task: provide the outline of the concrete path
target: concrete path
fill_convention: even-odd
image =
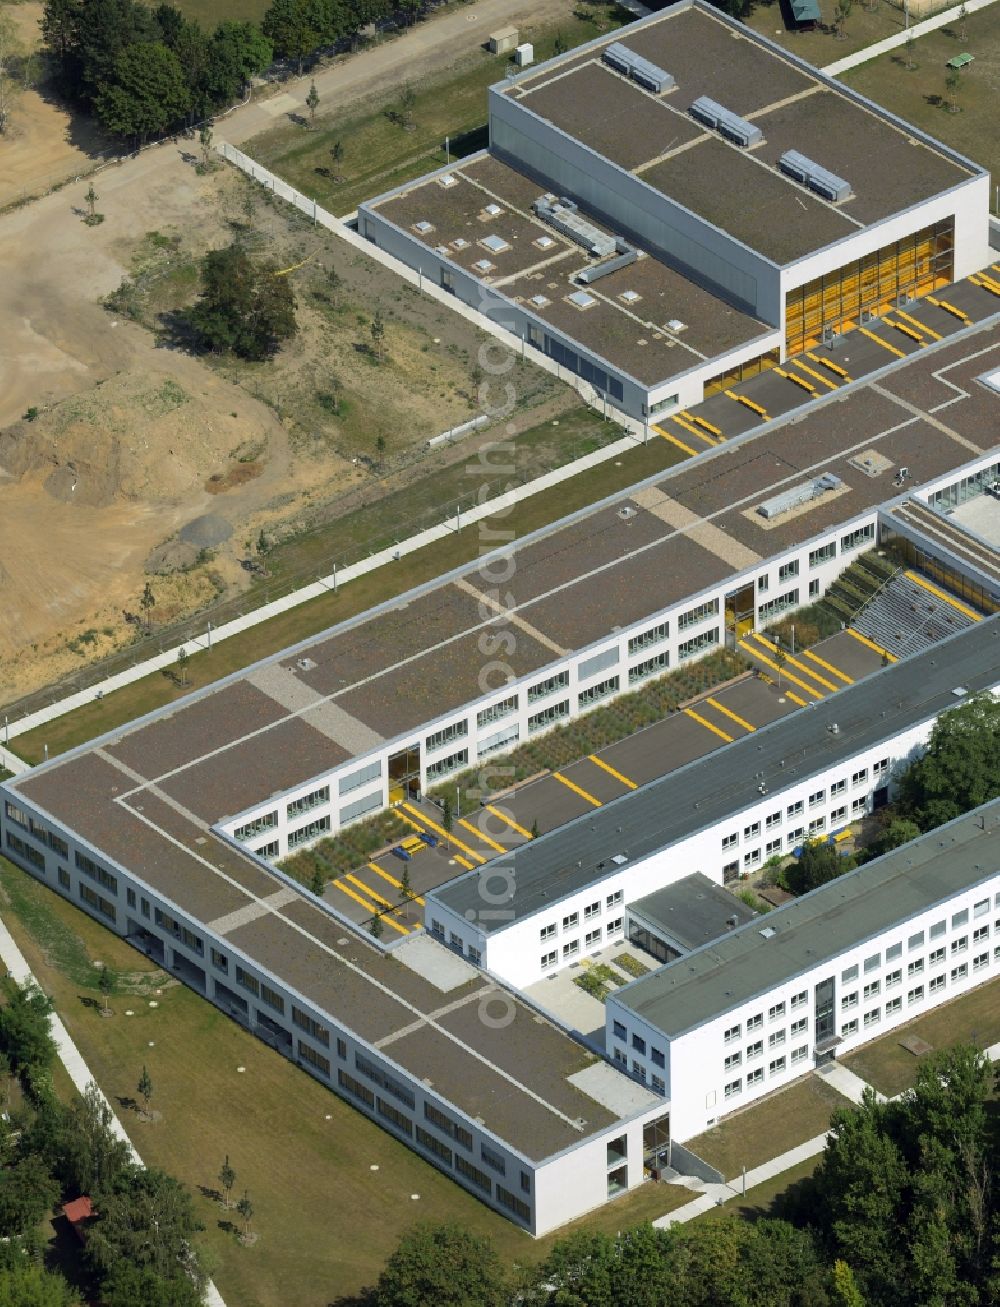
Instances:
[[[911,35],[915,40],[928,33],[960,20],[961,5],[956,5],[898,32],[893,35],[853,53],[824,67],[822,71],[829,76],[837,77],[844,72],[903,45]],[[965,8],[968,15],[987,7],[997,0],[966,0]]]
[[[144,1163],[100,1087],[96,1083],[83,1058],[58,1015],[53,1012],[50,1018],[50,1030],[56,1045],[58,1055],[77,1091],[82,1095],[90,1084],[94,1085],[111,1114],[110,1127],[113,1134],[127,1145],[133,1162],[140,1167],[144,1167]],[[37,982],[16,942],[11,935],[4,921],[0,918],[0,957],[11,977],[20,985],[30,982]],[[209,1281],[204,1298],[207,1307],[227,1307],[213,1282]]]
[[[834,1061],[816,1070],[815,1074],[857,1105],[861,1103],[863,1092],[873,1087],[841,1063]],[[878,1100],[885,1101],[885,1095],[875,1091]]]

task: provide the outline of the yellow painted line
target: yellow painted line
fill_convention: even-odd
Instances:
[[[835,692],[840,688],[831,682],[797,658],[786,651],[785,653],[786,663],[796,667],[830,692]],[[753,637],[776,653],[778,646],[760,633],[755,633]]]
[[[888,651],[851,627],[845,628],[848,635],[880,655],[885,657],[890,662],[895,663],[898,659]]]
[[[970,277],[969,281],[995,295],[1000,296],[1000,285],[984,275],[980,274],[978,276]]]
[[[408,825],[418,832],[423,833],[424,827],[421,826],[398,807],[392,810]]]
[[[770,420],[770,416],[763,407],[746,397],[738,394],[731,390],[724,390],[725,396],[736,402],[737,402],[750,409],[766,420]]]
[[[491,813],[519,834],[528,839],[533,838],[531,832],[519,824],[512,818],[494,805],[485,805],[485,810]]]
[[[637,784],[594,754],[588,754],[588,759],[597,766],[629,789],[634,790],[638,788]]]
[[[454,860],[465,868],[470,870],[473,869],[473,864],[461,856],[456,854]]]
[[[839,669],[810,650],[803,650],[803,657],[808,658],[834,675],[844,682],[845,684],[850,685],[854,683],[853,679]]]
[[[692,422],[703,428],[716,437],[720,442],[725,439],[721,430],[699,415],[687,414]]]
[[[982,620],[981,615],[974,610],[959,601],[943,590],[934,585],[918,574],[908,570],[905,574],[909,579],[940,599],[946,602],[966,616],[977,622]]]
[[[394,920],[391,916],[379,914],[377,908],[338,880],[331,883],[361,905],[365,910],[374,916],[379,915],[381,920],[385,922],[401,934],[408,935],[410,931]]]
[[[798,686],[807,693],[819,700],[825,697],[822,692],[807,684],[785,669],[779,668],[778,664],[769,658],[757,648],[748,644],[744,639],[738,643],[750,656],[764,663],[786,680]],[[790,691],[788,697],[792,697]]]
[[[831,380],[810,367],[799,358],[796,358],[789,361],[790,365],[794,364],[804,372],[831,390],[835,390],[839,389],[838,383]]]
[[[928,295],[926,297],[929,302],[959,319],[965,323],[970,325],[971,321],[968,315],[947,301]]]
[[[377,874],[398,889],[402,890],[402,882],[394,877],[386,871],[373,862],[368,862],[368,867]],[[424,899],[415,893],[411,895],[412,900],[424,906]]]
[[[671,419],[689,434],[693,435],[710,447],[714,447],[716,442],[708,435],[696,427],[691,421],[687,412],[670,415]]]
[[[484,863],[486,859],[455,836],[453,832],[449,834],[439,825],[431,820],[407,803],[401,805],[441,837],[455,845],[468,857],[479,863]]]
[[[669,432],[665,430],[659,425],[653,424],[653,430],[657,432],[660,436],[677,447],[690,456],[695,456],[696,451]]]
[[[602,806],[601,802],[592,795],[558,772],[551,773],[555,779],[596,807]]]
[[[712,733],[726,742],[733,742],[734,737],[724,731],[690,708],[684,708],[684,713]]]
[[[857,328],[861,334],[878,344],[888,352],[899,358],[907,358],[906,354],[884,340],[880,337],[864,327]]]
[[[394,912],[400,907],[372,889],[352,874],[349,873],[345,878],[350,881],[360,889],[372,899]],[[409,933],[408,929],[400,925],[399,928],[405,933]],[[383,919],[391,921],[390,917],[383,914]]]
[[[885,324],[899,331],[922,346],[926,346],[923,336],[906,325],[884,316],[882,320]]]
[[[804,379],[779,367],[775,366],[774,370],[775,374],[787,379],[813,396],[818,393],[815,386]]]
[[[897,316],[903,319],[933,339],[938,340],[943,339],[942,335],[907,313],[901,309],[896,309]]]
[[[807,706],[806,701],[802,699],[789,690],[784,690],[785,696],[800,706],[803,707]]]
[[[742,727],[748,732],[753,733],[756,729],[753,725],[721,703],[713,697],[709,696],[705,701],[719,712]]]
[[[846,370],[838,364],[826,358],[819,356],[813,352],[807,351],[807,356],[810,360],[827,369],[849,383],[852,379]]]
[[[508,851],[506,847],[482,832],[474,825],[463,818],[458,818],[458,823],[471,833],[490,847],[499,852],[504,853]]]

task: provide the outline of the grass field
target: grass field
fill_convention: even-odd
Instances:
[[[417,1219],[455,1220],[475,1232],[490,1235],[505,1262],[533,1263],[545,1255],[555,1238],[533,1241],[186,988],[161,979],[148,960],[40,884],[0,858],[0,889],[6,922],[45,991],[49,993],[94,1076],[111,1099],[133,1097],[142,1066],[147,1064],[154,1086],[153,1106],[164,1115],[155,1125],[143,1124],[133,1111],[119,1113],[145,1162],[163,1167],[192,1187],[221,1293],[233,1307],[320,1307],[373,1281],[401,1234]],[[686,1189],[646,1184],[560,1233],[583,1227],[611,1233],[667,1212],[691,1199]],[[241,1247],[229,1229],[227,1216],[212,1195],[226,1154],[237,1173],[236,1191],[250,1190],[259,1242],[251,1249]],[[114,1018],[103,1019],[92,1002],[96,994],[96,959],[133,978],[129,989],[112,999]],[[151,1009],[147,994],[162,989]]]
[[[352,582],[340,590],[304,604],[190,658],[187,669],[188,685],[180,686],[174,677],[155,673],[21,736],[12,737],[10,748],[29,763],[41,762],[47,745],[50,758],[208,684],[435,577],[478,556],[480,541],[479,525],[472,525],[387,567]],[[524,501],[496,524],[523,536],[677,462],[677,450],[658,438],[614,461],[583,472],[562,485]],[[331,560],[318,533],[311,546],[318,564]],[[256,604],[251,594],[247,600],[247,611]],[[279,550],[272,565],[281,567]]]
[[[1000,182],[1000,132],[997,127],[997,105],[1000,100],[1000,11],[994,6],[968,16],[966,40],[961,40],[958,23],[932,32],[915,43],[913,71],[908,69],[905,49],[899,49],[847,72],[842,79],[852,87],[991,171],[991,208],[996,212],[996,187]],[[959,52],[971,52],[975,61],[962,72],[958,97],[959,113],[950,113],[945,102],[947,61]]]
[[[239,22],[253,21],[259,24],[270,6],[271,0],[172,0],[173,5],[188,19],[196,21],[207,31],[212,31],[221,22],[229,20]],[[143,0],[152,8],[156,8],[158,0]]]
[[[893,1096],[915,1084],[920,1059],[900,1046],[900,1039],[914,1034],[935,1049],[968,1042],[983,1049],[1000,1040],[1000,980],[994,980],[876,1040],[843,1059],[846,1066],[886,1095]]]
[[[752,1169],[826,1131],[832,1110],[850,1105],[849,1101],[816,1076],[810,1075],[755,1105],[726,1118],[721,1124],[686,1142],[686,1147],[721,1172],[728,1182],[739,1176],[743,1167]]]
[[[785,23],[786,6],[776,0],[770,2],[757,5],[746,21],[751,28],[772,40],[793,54],[821,68],[899,31],[904,25],[903,11],[884,0],[877,0],[876,7],[870,11],[863,3],[855,3],[844,27],[842,39],[835,31],[836,0],[818,0],[822,20],[814,30],[789,30]]]
[[[351,212],[360,201],[386,191],[448,162],[444,139],[450,138],[453,149],[464,152],[485,146],[485,133],[470,135],[487,123],[487,86],[503,79],[508,60],[478,49],[445,76],[411,87],[415,98],[405,127],[386,114],[400,108],[401,86],[392,97],[376,97],[349,114],[325,117],[321,103],[314,128],[286,123],[252,140],[248,148],[254,158],[336,214]],[[558,35],[568,48],[579,45],[633,18],[612,3],[577,9],[556,26],[543,27],[521,24],[520,39],[534,44],[536,62],[552,56]],[[338,141],[343,149],[343,160],[334,164],[329,151]]]

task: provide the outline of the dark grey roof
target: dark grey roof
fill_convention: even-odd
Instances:
[[[790,980],[899,925],[901,938],[909,919],[995,876],[1000,865],[1000,798],[816,890],[749,925],[619,991],[616,1000],[672,1038],[681,1035]]]
[[[654,929],[660,929],[684,951],[693,951],[718,938],[737,926],[753,920],[757,914],[751,908],[698,871],[629,904],[630,915],[639,916]]]
[[[443,886],[427,897],[462,915],[468,911],[485,932],[497,933],[609,875],[614,855],[624,855],[631,864],[729,817],[737,824],[741,812],[758,801],[761,779],[775,792],[810,777],[957,704],[954,689],[962,685],[971,693],[1000,683],[1000,621],[987,619],[920,654],[892,665],[826,699],[779,720],[626,795]],[[512,893],[495,921],[483,912],[479,876],[489,877],[500,864],[510,868]]]

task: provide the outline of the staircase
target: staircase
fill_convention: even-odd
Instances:
[[[858,613],[875,598],[881,588],[890,582],[897,572],[897,565],[873,551],[859,557],[832,583],[823,598],[822,603],[833,612],[838,619],[846,624],[851,624]]]

